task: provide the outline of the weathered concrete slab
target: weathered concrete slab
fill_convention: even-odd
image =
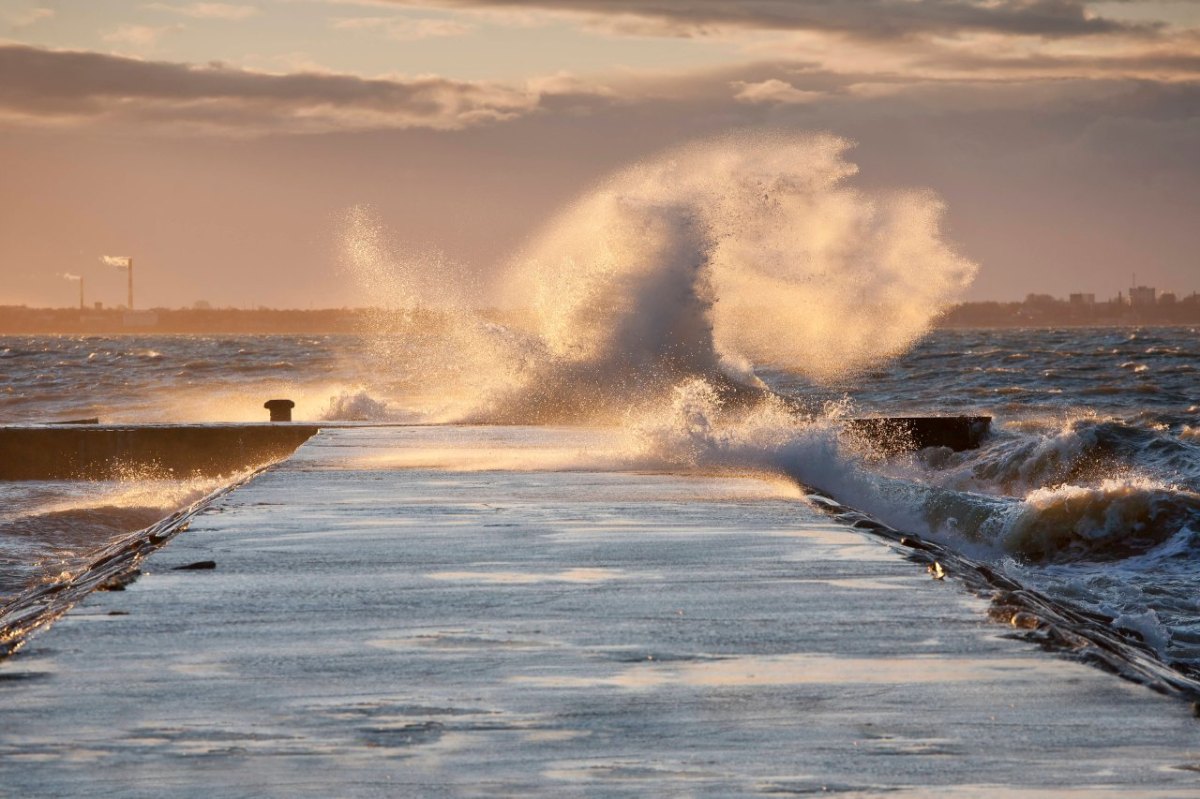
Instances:
[[[124,592],[96,594],[0,668],[0,790],[15,796],[523,796],[808,794],[1006,796],[1200,796],[1200,727],[1184,704],[1002,636],[1005,629],[984,620],[983,605],[950,582],[935,582],[876,541],[819,517],[785,483],[585,470],[570,454],[593,449],[588,433],[507,428],[378,428],[324,430],[286,463],[226,497],[144,565],[149,572]],[[203,559],[216,562],[214,570],[172,570]]]

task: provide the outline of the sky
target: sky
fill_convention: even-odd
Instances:
[[[369,206],[397,250],[462,265],[487,305],[487,280],[557,212],[611,171],[688,140],[737,130],[827,131],[854,141],[857,187],[930,188],[946,201],[945,233],[980,269],[968,300],[1017,300],[1029,293],[1116,295],[1133,281],[1184,294],[1200,290],[1200,3],[1189,0],[640,0],[238,0],[234,2],[91,0],[0,0],[0,303],[63,307],[78,301],[78,287],[63,274],[84,275],[89,301],[124,302],[125,274],[98,261],[104,254],[135,257],[139,306],[326,307],[372,303],[343,269],[338,234],[350,208]]]

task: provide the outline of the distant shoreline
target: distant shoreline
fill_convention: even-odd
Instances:
[[[298,335],[362,334],[377,330],[400,330],[415,324],[435,327],[451,321],[445,312],[425,310],[404,312],[365,308],[300,310],[278,309],[154,309],[129,313],[121,309],[32,308],[24,306],[0,306],[0,336],[27,335]],[[1126,327],[1170,327],[1200,325],[1200,303],[1188,298],[1174,305],[1133,308],[1105,304],[1085,309],[1023,303],[965,303],[950,308],[934,321],[934,328],[947,330],[1111,328]],[[521,313],[492,309],[479,312],[490,321],[503,323],[520,321]]]
[[[0,335],[218,335],[281,334],[300,335],[359,334],[377,330],[401,329],[415,324],[433,327],[444,324],[448,318],[444,312],[421,310],[405,312],[366,308],[301,310],[291,309],[153,309],[128,312],[122,309],[101,309],[95,310],[32,308],[21,306],[0,306]],[[482,311],[485,317],[493,321],[504,321],[506,314],[498,311]]]

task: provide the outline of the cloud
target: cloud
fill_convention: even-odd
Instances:
[[[414,41],[426,39],[456,37],[466,35],[473,31],[475,27],[456,20],[446,19],[416,19],[401,17],[351,17],[334,19],[331,24],[335,30],[364,31],[378,31],[388,38],[397,41]]]
[[[262,11],[255,6],[208,2],[199,2],[183,5],[174,5],[158,2],[146,4],[145,9],[167,12],[198,19],[212,19],[238,21],[259,15]]]
[[[130,24],[124,24],[103,33],[101,38],[106,42],[113,44],[130,46],[137,48],[149,48],[155,46],[160,38],[164,35],[182,30],[183,25],[153,26]]]
[[[37,7],[23,11],[14,12],[6,16],[10,29],[19,30],[38,24],[40,22],[54,18],[57,15],[54,9]]]
[[[1011,53],[986,47],[945,48],[928,51],[913,60],[911,66],[915,73],[973,75],[981,79],[1031,80],[1041,78],[1086,77],[1132,77],[1155,80],[1200,80],[1200,38],[1188,35],[1175,37],[1172,41],[1128,42],[1118,47],[1062,50],[1044,48],[1036,52]]]
[[[365,7],[388,8],[394,9],[398,3],[393,0],[317,0],[317,2],[322,2],[332,5]]]
[[[798,89],[791,84],[779,79],[772,78],[764,81],[753,83],[742,81],[734,81],[731,85],[738,90],[734,97],[737,101],[749,103],[795,104],[811,103],[826,96],[823,92],[804,90]]]
[[[396,5],[437,6],[463,9],[529,9],[583,15],[594,23],[607,21],[615,32],[642,35],[700,36],[726,30],[822,31],[872,39],[928,34],[951,35],[967,32],[989,32],[1051,38],[1088,36],[1115,33],[1149,33],[1164,27],[1163,23],[1116,20],[1096,14],[1084,0],[852,0],[710,0],[701,3],[694,0],[392,0]]]
[[[1053,40],[1036,45],[992,33],[966,34],[947,40],[930,38],[894,43],[799,33],[799,38],[822,39],[822,48],[797,49],[782,56],[676,72],[620,70],[583,78],[569,74],[531,77],[522,81],[460,80],[434,76],[365,77],[332,72],[295,53],[294,63],[257,61],[269,71],[220,64],[198,65],[0,44],[0,124],[49,127],[100,126],[155,132],[232,136],[407,129],[456,131],[537,116],[594,114],[615,106],[637,115],[653,105],[682,114],[707,113],[729,125],[778,124],[815,118],[831,108],[854,116],[869,104],[920,103],[952,109],[951,94],[966,108],[975,102],[978,87],[1001,86],[987,93],[987,102],[1021,103],[1056,81],[1137,81],[1200,83],[1200,36],[1184,31],[1170,37]],[[472,29],[457,20],[380,15],[330,20],[340,30],[374,31],[403,40],[461,35]],[[124,26],[110,40],[147,48],[173,27]],[[645,5],[674,6],[665,0]]]
[[[482,81],[459,81],[434,76],[371,79],[342,74],[303,72],[280,75],[232,68],[218,64],[203,66],[142,60],[88,52],[49,50],[20,45],[0,46],[0,73],[8,78],[0,84],[0,119],[22,125],[66,126],[84,124],[136,125],[139,130],[237,135],[415,128],[455,130],[517,118],[546,108],[581,107],[608,102],[601,91],[590,93],[586,86],[559,81],[516,85]]]
[[[1039,80],[1068,77],[1134,77],[1156,80],[1195,79],[1200,58],[1200,29],[1182,27],[1185,17],[1173,16],[1160,3],[1137,7],[1147,13],[1116,15],[1127,7],[1076,0],[687,0],[322,0],[340,6],[370,2],[373,7],[452,9],[462,18],[483,25],[517,15],[549,24],[568,19],[587,29],[620,36],[720,37],[736,44],[746,62],[775,61],[814,64],[826,71],[887,81],[962,80]],[[786,86],[738,87],[740,102],[761,104],[808,103],[819,98],[786,92]],[[381,16],[346,22],[345,27],[386,27],[388,18]],[[415,39],[425,31],[396,29],[396,38]],[[789,81],[786,71],[747,82]],[[714,60],[730,60],[727,52],[713,54]],[[1161,19],[1148,18],[1153,10],[1161,11]]]

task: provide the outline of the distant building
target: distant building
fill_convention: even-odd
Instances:
[[[1145,307],[1155,305],[1157,293],[1155,287],[1137,286],[1130,289],[1130,305],[1133,307]]]
[[[1069,304],[1074,307],[1090,307],[1095,305],[1095,293],[1071,293],[1069,296]]]
[[[1161,305],[1175,305],[1177,301],[1177,295],[1173,292],[1163,292],[1158,299],[1158,303]]]

